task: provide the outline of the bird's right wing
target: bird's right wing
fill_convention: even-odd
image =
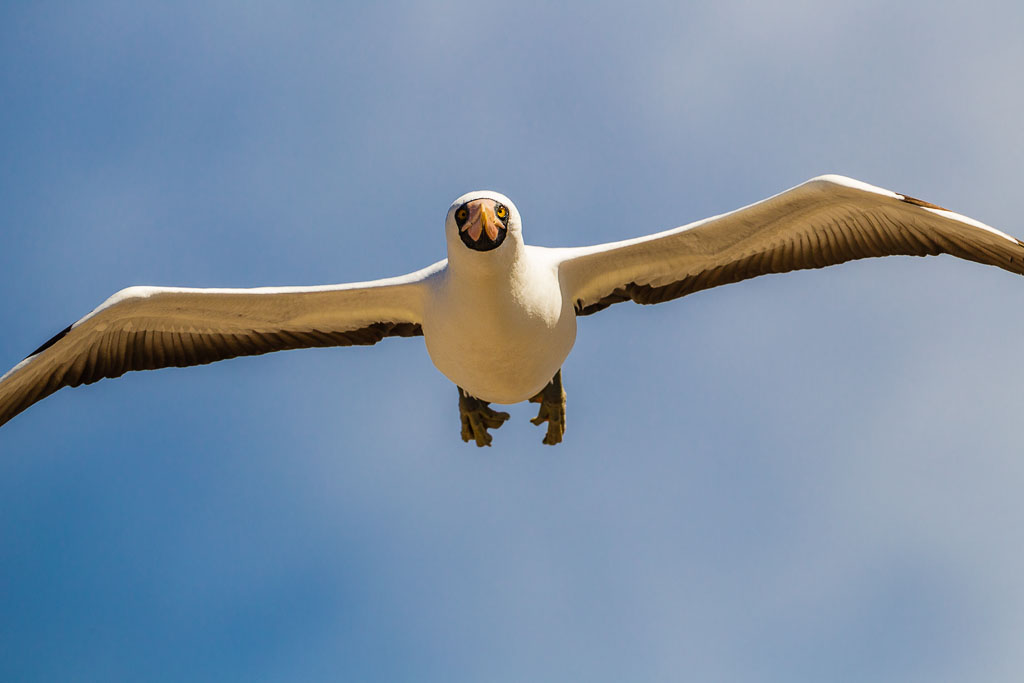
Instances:
[[[199,365],[233,357],[302,348],[375,344],[386,336],[420,336],[423,301],[429,280],[446,266],[444,261],[409,275],[370,282],[308,287],[272,287],[245,289],[204,289],[157,287],[130,287],[113,295],[99,307],[55,336],[0,378],[0,425],[62,387],[86,384],[134,370]]]

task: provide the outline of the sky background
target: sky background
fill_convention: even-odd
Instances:
[[[625,303],[581,320],[577,346],[562,369],[568,396],[567,439],[557,448],[542,447],[533,404],[516,405],[489,450],[460,442],[456,390],[430,363],[421,339],[389,339],[374,347],[287,352],[194,368],[138,373],[53,395],[0,429],[0,681],[25,681],[1012,681],[1024,677],[1024,462],[1022,452],[1024,281],[996,269],[943,257],[883,259],[746,281],[650,308]],[[470,189],[496,188],[517,202],[531,244],[569,246],[625,239],[733,209],[830,171],[939,203],[1019,236],[1024,126],[1024,5],[1018,2],[638,2],[466,2],[2,3],[0,13],[0,363],[5,369],[125,285],[235,286],[331,284],[404,274],[444,258],[443,218],[451,200]]]

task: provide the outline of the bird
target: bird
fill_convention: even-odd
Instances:
[[[118,291],[83,318],[63,329],[0,378],[0,425],[57,390],[120,376],[129,371],[199,365],[234,357],[310,347],[372,345],[385,338],[422,336],[432,364],[457,386],[462,441],[490,447],[494,431],[510,418],[491,404],[540,403],[534,425],[546,425],[543,444],[558,445],[565,435],[566,395],[560,371],[576,340],[578,319],[625,301],[651,305],[761,275],[824,267],[869,257],[947,254],[1024,275],[1024,243],[985,224],[932,203],[838,175],[823,175],[743,208],[642,237],[591,246],[551,248],[525,244],[520,211],[504,194],[488,190],[466,193],[451,203],[444,223],[448,258],[406,275],[365,282],[303,287],[266,287],[242,289],[135,286]]]

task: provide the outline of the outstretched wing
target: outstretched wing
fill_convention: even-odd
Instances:
[[[926,256],[945,253],[1024,275],[1024,243],[982,223],[920,200],[837,175],[821,176],[753,205],[660,233],[626,241],[558,251],[560,278],[579,315],[587,315],[628,299],[643,304],[659,303],[705,289],[771,273],[829,266],[856,259],[894,255]]]
[[[0,425],[62,387],[86,384],[138,370],[199,365],[234,357],[301,348],[373,344],[388,336],[419,336],[424,291],[431,276],[443,269],[445,261],[406,276],[368,282],[327,286],[238,289],[202,289],[155,287],[130,287],[115,294],[102,305],[49,340],[0,379]]]

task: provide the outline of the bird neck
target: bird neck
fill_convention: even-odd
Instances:
[[[482,283],[494,283],[514,279],[523,268],[525,250],[517,240],[508,239],[497,249],[485,252],[478,252],[467,249],[461,243],[449,249],[448,268],[461,279],[476,281]]]

